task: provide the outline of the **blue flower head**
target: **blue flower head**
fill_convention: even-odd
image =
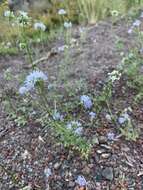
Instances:
[[[76,182],[80,187],[83,187],[87,185],[87,182],[85,178],[83,177],[85,176],[78,176]]]
[[[47,75],[45,75],[42,71],[36,70],[34,71],[32,71],[26,78],[24,82],[24,84],[21,88],[20,86],[19,92],[20,94],[24,94],[28,92],[33,89],[34,89],[35,86],[38,81],[46,81],[48,79]]]
[[[90,97],[86,95],[82,95],[80,98],[81,103],[82,103],[85,108],[86,109],[90,109],[91,108],[93,104]]]
[[[94,112],[90,112],[89,115],[92,121],[96,116],[96,113]]]

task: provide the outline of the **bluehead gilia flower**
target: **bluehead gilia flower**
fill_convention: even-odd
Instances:
[[[107,138],[109,141],[113,141],[115,138],[115,134],[113,132],[109,132],[108,134],[107,132]]]
[[[48,78],[47,75],[45,75],[42,71],[36,70],[34,71],[32,71],[26,78],[24,82],[24,84],[21,88],[20,86],[19,93],[22,95],[28,92],[33,89],[34,89],[35,86],[38,81],[47,81]]]
[[[92,121],[96,116],[96,113],[94,112],[90,112],[89,115]]]
[[[60,9],[58,12],[59,15],[65,15],[66,13],[66,11],[64,9]]]
[[[122,125],[123,124],[130,119],[128,114],[127,113],[123,113],[118,119],[118,123]]]
[[[72,23],[70,22],[64,22],[64,27],[67,29],[72,27]]]
[[[34,29],[37,30],[45,31],[46,29],[46,24],[45,26],[42,22],[38,22],[34,24]]]
[[[93,104],[90,97],[86,95],[82,95],[80,98],[81,103],[82,103],[86,110],[87,109],[91,109],[91,108]]]
[[[81,187],[85,187],[87,184],[87,182],[85,178],[83,177],[85,176],[80,176],[80,174],[77,178],[77,180],[75,182]]]
[[[80,122],[76,121],[72,121],[68,123],[66,127],[67,127],[67,129],[71,130],[77,135],[82,135],[83,129],[82,124]]]
[[[83,129],[82,127],[79,127],[75,129],[74,132],[76,135],[82,135]]]
[[[139,20],[135,20],[133,24],[131,25],[134,27],[139,27],[141,23],[141,21]]]
[[[72,122],[68,122],[67,127],[69,129],[74,129],[72,128],[76,126],[77,127],[81,127],[81,123],[77,121],[70,121]]]

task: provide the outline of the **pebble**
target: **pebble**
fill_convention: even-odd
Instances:
[[[96,152],[99,154],[105,153],[106,152],[105,149],[98,149]]]
[[[88,174],[87,175],[91,173],[91,171],[89,167],[87,166],[85,166],[82,170],[83,175],[84,174]]]
[[[112,155],[109,153],[103,153],[102,155],[101,153],[101,158],[106,159],[107,159]]]
[[[70,181],[68,185],[68,187],[73,188],[75,186],[75,182],[71,181]]]
[[[107,168],[103,169],[102,174],[102,176],[106,179],[110,181],[112,181],[114,177],[113,170],[113,168],[111,167],[105,167]]]
[[[108,140],[106,136],[101,136],[97,139],[99,139],[99,143],[102,144],[103,143],[107,143]]]
[[[57,170],[60,168],[61,164],[60,162],[56,162],[54,165],[54,169]]]

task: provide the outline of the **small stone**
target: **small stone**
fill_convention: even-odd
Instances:
[[[110,157],[112,155],[109,153],[103,153],[102,155],[101,153],[101,158],[106,159]]]
[[[57,170],[60,168],[61,164],[62,163],[58,162],[54,164],[54,169]]]
[[[108,140],[106,136],[100,136],[99,139],[99,143],[107,143]]]
[[[97,136],[93,136],[92,142],[93,146],[95,144],[99,144],[99,141]]]
[[[103,144],[99,145],[103,148],[108,149],[106,150],[111,150],[112,148],[112,147],[105,144]]]
[[[111,116],[108,114],[106,114],[105,117],[107,120],[107,121],[111,122],[112,120]]]
[[[105,149],[98,149],[96,152],[99,154],[105,153]]]
[[[113,170],[113,168],[111,167],[106,167],[102,172],[102,176],[106,179],[112,181],[114,177]]]
[[[86,166],[82,169],[82,173],[86,174],[87,175],[91,173],[91,171],[89,167],[87,166]]]
[[[70,181],[68,185],[68,187],[73,188],[75,186],[75,182],[71,181]]]

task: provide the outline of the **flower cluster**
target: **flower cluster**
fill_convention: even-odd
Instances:
[[[85,178],[83,177],[85,176],[78,176],[76,182],[80,187],[84,187],[87,186],[87,182]]]
[[[86,110],[87,109],[91,109],[91,108],[93,104],[90,97],[86,95],[82,95],[80,98],[81,103],[82,103]]]
[[[91,121],[96,117],[96,113],[94,112],[90,112],[89,114]]]
[[[64,27],[67,29],[72,27],[72,23],[70,22],[64,22]]]
[[[60,9],[58,12],[59,15],[65,15],[66,13],[66,11],[64,9]]]
[[[45,81],[49,78],[41,71],[35,70],[36,71],[32,71],[26,78],[24,82],[24,84],[21,88],[20,86],[19,93],[22,95],[28,92],[33,89],[34,89],[34,88],[38,81]]]
[[[138,28],[141,24],[141,21],[137,19],[138,20],[135,20],[130,28],[129,27],[128,34],[131,34],[133,32],[134,28]]]
[[[34,24],[34,29],[37,30],[45,31],[46,30],[46,26],[41,22],[38,22]]]
[[[122,125],[123,124],[129,120],[129,115],[127,113],[123,113],[118,119],[118,123]]]
[[[68,123],[66,127],[67,127],[67,129],[71,130],[77,135],[81,135],[83,131],[83,129],[81,123],[77,121],[72,121]]]

